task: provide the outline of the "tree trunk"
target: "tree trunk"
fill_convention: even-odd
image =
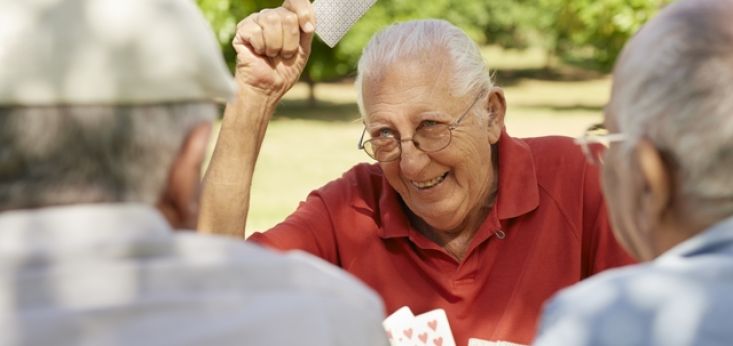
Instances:
[[[545,54],[545,58],[544,69],[548,71],[552,68],[554,67],[554,61],[556,53],[556,51],[554,47],[546,49]]]
[[[317,101],[315,93],[315,88],[316,84],[314,80],[310,77],[308,73],[304,74],[304,80],[308,86],[308,106],[312,108],[316,106]]]

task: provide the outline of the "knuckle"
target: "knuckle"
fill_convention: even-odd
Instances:
[[[310,12],[306,10],[300,10],[297,14],[298,18],[302,21],[306,21],[310,19],[311,17]]]
[[[291,12],[290,12],[286,14],[285,13],[283,20],[284,23],[290,25],[297,25],[299,20],[297,15]]]
[[[254,15],[251,15],[238,22],[237,27],[239,29],[243,28],[254,23]]]
[[[264,14],[264,19],[267,23],[272,24],[276,24],[280,23],[280,16],[276,13],[266,13],[268,14]]]
[[[263,30],[262,29],[259,25],[252,25],[248,27],[247,27],[245,31],[246,31],[253,34],[261,34]]]

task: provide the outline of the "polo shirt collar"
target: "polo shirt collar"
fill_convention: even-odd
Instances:
[[[539,192],[533,156],[529,147],[524,141],[509,136],[504,129],[498,142],[498,179],[497,200],[492,211],[501,220],[513,218],[530,212],[539,206]],[[382,183],[378,205],[377,218],[380,228],[380,238],[409,237],[411,226],[403,208],[406,208],[397,192],[389,184],[383,176]]]
[[[496,205],[498,218],[501,220],[513,218],[530,212],[539,206],[539,190],[534,159],[529,145],[520,139],[510,137],[504,129],[498,143],[498,178],[497,201]]]

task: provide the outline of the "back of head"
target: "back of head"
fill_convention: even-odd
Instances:
[[[429,19],[410,21],[389,26],[374,36],[364,49],[358,65],[358,72],[355,84],[357,92],[357,100],[362,116],[365,116],[362,93],[364,81],[383,72],[383,69],[398,64],[408,64],[420,61],[419,57],[435,58],[439,54],[446,54],[454,66],[450,79],[443,82],[449,83],[459,97],[477,89],[487,90],[493,85],[489,71],[483,59],[478,45],[472,40],[459,28],[446,21]]]
[[[186,136],[196,125],[210,120],[216,110],[214,105],[202,103],[173,103],[171,104],[123,106],[56,106],[0,108],[0,210],[36,208],[54,205],[112,202],[135,202],[153,205],[158,200],[169,174],[169,169]]]
[[[674,175],[676,188],[674,199],[683,205],[682,209],[691,216],[704,220],[718,220],[733,214],[733,108],[733,26],[729,23],[733,14],[733,2],[725,0],[689,0],[670,5],[642,29],[626,47],[614,71],[613,97],[611,104],[619,131],[633,138],[647,138],[659,149],[667,162],[675,170]]]
[[[0,71],[0,210],[41,207],[50,205],[105,202],[131,202],[154,203],[161,193],[171,164],[187,135],[198,124],[211,121],[217,111],[216,104],[230,97],[233,91],[233,82],[212,31],[192,0],[0,0],[0,66],[5,66]]]

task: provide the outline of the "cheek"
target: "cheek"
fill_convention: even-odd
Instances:
[[[383,172],[385,177],[393,188],[398,191],[402,190],[401,177],[401,171],[400,167],[399,160],[395,161],[383,163],[381,161],[379,164]]]
[[[462,143],[457,148],[453,156],[452,165],[455,171],[458,182],[464,184],[468,184],[473,189],[481,190],[477,185],[492,184],[494,178],[492,160],[492,149],[488,142],[473,141],[469,143]]]

